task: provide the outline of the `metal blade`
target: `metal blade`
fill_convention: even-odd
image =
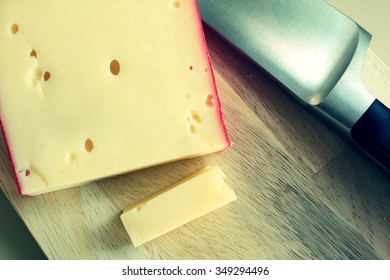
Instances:
[[[375,99],[366,89],[361,80],[361,69],[371,37],[369,33],[353,21],[322,0],[198,0],[199,9],[203,21],[252,60],[275,78],[303,103],[329,120],[338,128],[347,133],[372,103]]]
[[[198,0],[199,9],[203,20],[230,42],[242,51],[283,84],[303,101],[312,104],[318,104],[326,97],[339,80],[349,64],[355,52],[359,38],[359,30],[358,25],[323,1],[303,0]]]

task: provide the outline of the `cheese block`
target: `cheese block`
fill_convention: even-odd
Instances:
[[[192,0],[144,0],[140,1],[114,0],[53,1],[49,0],[2,0],[0,4],[0,112],[3,131],[20,193],[34,195],[78,185],[102,178],[164,163],[220,151],[229,146],[230,142],[223,122],[222,113],[196,2]]]
[[[236,195],[232,189],[228,187],[224,179],[224,174],[220,168],[207,166],[197,172],[169,187],[164,189],[148,198],[125,209],[120,217],[129,236],[134,246],[137,247],[143,244],[206,214],[236,199]]]

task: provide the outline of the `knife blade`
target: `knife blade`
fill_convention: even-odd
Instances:
[[[204,23],[274,78],[303,104],[329,121],[350,140],[388,171],[390,171],[390,110],[383,104],[369,93],[362,82],[361,71],[371,38],[370,34],[358,24],[322,0],[198,0],[199,11]]]

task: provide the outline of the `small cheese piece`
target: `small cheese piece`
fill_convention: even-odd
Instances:
[[[210,212],[236,199],[236,196],[233,190],[227,186],[224,180],[224,175],[220,168],[207,166],[192,175],[136,204],[125,209],[120,217],[135,247],[162,235]]]
[[[2,0],[0,4],[0,112],[3,129],[20,193],[34,195],[78,185],[98,179],[185,158],[221,151],[230,145],[223,121],[218,97],[197,7],[195,0],[103,0],[63,1],[41,0]]]

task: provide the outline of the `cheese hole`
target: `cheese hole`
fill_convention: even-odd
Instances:
[[[37,54],[35,50],[32,50],[30,54],[31,57],[35,57],[36,59],[37,55]]]
[[[110,65],[110,70],[113,75],[118,75],[120,71],[120,65],[118,61],[117,60],[113,60]]]
[[[18,25],[17,24],[13,24],[11,27],[11,33],[15,35],[16,34],[18,33],[19,29]]]
[[[146,203],[145,203],[143,204],[142,204],[136,207],[136,212],[140,212],[146,205]]]
[[[31,173],[29,169],[28,168],[25,172],[25,175],[26,177],[30,175],[30,173]]]
[[[49,80],[51,75],[50,72],[47,71],[45,72],[43,78],[44,76],[44,81],[48,81]]]
[[[195,111],[191,111],[191,116],[193,120],[199,124],[202,123],[202,120],[199,114]]]
[[[71,163],[76,161],[77,159],[77,158],[76,154],[72,153],[68,153],[65,158],[65,160],[67,163]]]
[[[189,70],[193,70],[193,66],[191,64],[189,67]]]
[[[175,9],[176,7],[176,9],[180,8],[181,5],[179,1],[174,1],[173,5]]]
[[[208,95],[206,100],[205,103],[207,107],[213,107],[214,104],[213,103],[212,98],[213,100],[213,95],[209,94],[211,95]]]
[[[34,69],[33,78],[36,80],[40,80],[42,76],[42,71],[41,67],[37,66],[39,67],[37,67]]]
[[[31,77],[30,75],[31,81],[31,85],[35,86],[37,83],[42,77],[42,71],[41,67],[37,66],[33,66],[30,73]]]
[[[197,133],[196,132],[196,127],[194,125],[190,125],[190,132],[193,134]]]
[[[88,138],[85,142],[85,150],[89,153],[94,149],[94,145],[91,139]]]

